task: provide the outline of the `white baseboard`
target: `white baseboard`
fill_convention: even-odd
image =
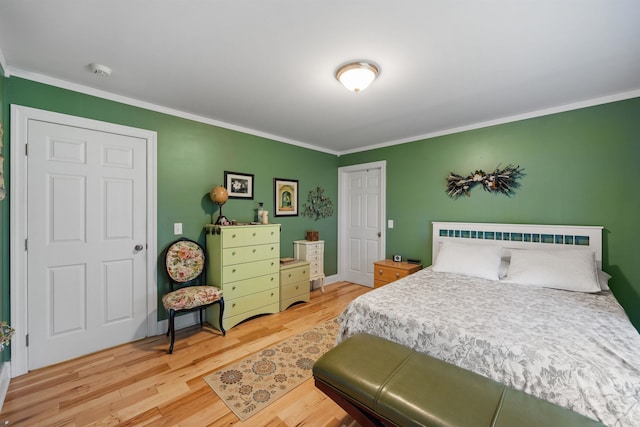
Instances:
[[[3,362],[0,368],[0,411],[1,411],[9,387],[10,379],[10,362]]]

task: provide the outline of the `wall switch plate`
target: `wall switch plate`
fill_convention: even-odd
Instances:
[[[394,220],[390,219],[388,221],[388,227],[389,229],[393,229],[394,227]]]
[[[182,223],[174,223],[174,235],[178,235],[182,234]]]

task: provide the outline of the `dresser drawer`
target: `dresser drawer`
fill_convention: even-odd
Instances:
[[[271,289],[278,287],[278,276],[275,272],[271,274],[247,279],[225,284],[223,294],[226,302],[246,295]]]
[[[241,263],[251,262],[261,260],[271,259],[278,256],[279,252],[279,244],[275,243],[274,244],[258,245],[239,247],[223,248],[223,265],[231,265]]]
[[[228,302],[225,301],[224,315],[225,318],[234,316],[266,306],[273,304],[277,306],[279,305],[279,288],[275,288],[265,291],[259,292],[232,300]]]
[[[302,267],[285,270],[281,270],[280,275],[280,280],[281,286],[285,286],[297,282],[305,281],[309,281],[310,274],[310,270],[308,264]]]
[[[242,227],[225,227],[221,229],[222,245],[223,248],[257,245],[272,243],[278,243],[280,230],[279,226],[257,226],[244,228]]]
[[[397,270],[384,268],[380,268],[376,267],[376,270],[374,274],[374,279],[389,282],[397,280],[408,275],[408,271]]]
[[[312,254],[314,255],[309,254],[307,255],[305,260],[311,263],[321,263],[323,259],[323,254],[319,253],[321,254]]]
[[[388,260],[381,261],[374,262],[374,287],[378,287],[385,284],[392,282],[412,274],[421,269],[421,265],[410,264],[405,262],[395,262]]]
[[[307,245],[303,252],[305,252],[307,257],[315,256],[323,254],[323,250],[321,245]]]
[[[225,290],[228,284],[228,283],[246,279],[253,277],[261,276],[279,272],[279,258],[273,258],[275,259],[263,260],[250,263],[245,263],[223,266],[222,271],[222,278],[224,286]]]
[[[283,300],[296,297],[305,296],[309,297],[309,292],[310,284],[308,280],[304,281],[290,284],[286,286],[281,286],[281,293],[280,298]]]
[[[321,263],[320,265],[316,263],[317,264],[314,264],[310,265],[310,276],[316,276],[324,274],[324,273]]]

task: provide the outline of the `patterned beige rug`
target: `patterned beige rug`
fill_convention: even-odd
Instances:
[[[334,346],[338,330],[338,322],[333,318],[303,333],[277,343],[204,377],[204,379],[241,421],[245,420],[266,407],[312,376],[312,365],[319,357]]]

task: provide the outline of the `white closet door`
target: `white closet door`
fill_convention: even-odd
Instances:
[[[28,348],[29,370],[34,369],[114,346],[146,336],[146,255],[146,141],[139,138],[30,119],[28,127],[28,186],[27,207],[28,215],[27,286],[29,343]]]

